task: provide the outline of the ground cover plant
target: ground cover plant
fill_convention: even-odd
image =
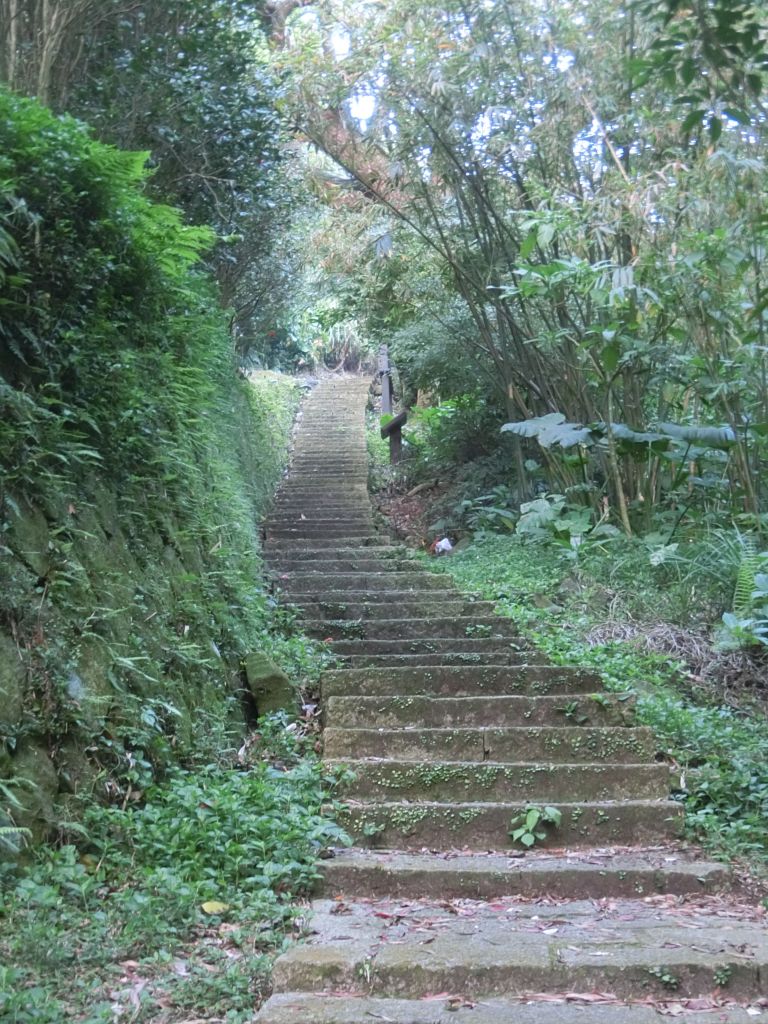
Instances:
[[[317,877],[317,858],[327,845],[342,845],[347,839],[333,821],[335,776],[324,771],[310,748],[314,738],[304,739],[280,716],[266,720],[239,757],[188,769],[174,769],[162,783],[148,788],[140,805],[93,807],[57,846],[37,849],[22,869],[6,863],[0,874],[0,1020],[52,1024],[65,1020],[105,1024],[123,1016],[134,1021],[183,1021],[190,1017],[238,1022],[250,1020],[268,988],[271,960],[303,928],[301,899]]]
[[[738,564],[729,566],[708,546],[718,539],[688,544],[687,557],[666,564],[653,559],[653,549],[639,541],[617,547],[596,542],[576,558],[573,549],[520,536],[484,535],[449,556],[430,560],[430,568],[449,573],[462,589],[496,601],[500,613],[511,616],[552,662],[594,668],[612,691],[637,693],[638,721],[651,727],[673,767],[672,782],[676,797],[684,802],[689,832],[723,857],[748,857],[763,873],[768,853],[768,726],[765,715],[765,668],[761,657],[732,659],[732,652],[719,650],[715,613],[731,603]],[[709,558],[713,570],[709,576],[702,570]]]

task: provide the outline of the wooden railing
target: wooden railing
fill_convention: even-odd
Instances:
[[[388,349],[385,344],[379,347],[378,362],[378,374],[381,384],[381,408],[382,416],[393,414],[393,398],[392,369],[389,359]],[[391,463],[395,464],[400,460],[402,453],[402,428],[407,421],[407,411],[404,410],[396,415],[381,427],[381,438],[389,438],[390,456]]]

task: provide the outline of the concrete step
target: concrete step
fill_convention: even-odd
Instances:
[[[359,557],[330,559],[319,561],[311,561],[286,557],[278,560],[272,560],[273,567],[283,572],[305,571],[330,573],[405,571],[410,571],[413,567],[413,561],[409,559],[394,559],[384,558],[368,559]]]
[[[450,762],[435,761],[423,763],[393,760],[349,760],[330,764],[346,765],[354,774],[354,778],[343,786],[344,796],[354,800],[426,800],[431,802],[514,801],[536,803],[557,801],[641,799],[667,799],[670,788],[670,774],[668,766],[662,763],[638,764],[582,764],[532,763]]]
[[[531,651],[531,644],[507,637],[486,637],[482,638],[464,637],[434,636],[415,638],[405,638],[401,640],[342,640],[334,641],[334,652],[341,655],[387,655],[444,654],[448,653],[466,655],[474,654],[489,655],[499,652],[503,653]]]
[[[299,544],[293,540],[279,539],[266,542],[264,546],[265,552],[268,558],[271,551],[278,552],[288,550],[294,550],[303,557],[305,553],[310,555],[314,551],[333,550],[338,547],[338,539],[333,537],[320,537]],[[359,537],[344,539],[345,548],[383,547],[392,545],[393,541],[383,533],[366,537]]]
[[[287,574],[287,579],[282,582],[285,589],[290,588],[303,593],[319,592],[324,594],[329,591],[358,591],[363,588],[371,591],[432,590],[445,588],[446,580],[439,575],[426,572],[411,571],[407,572],[363,573],[326,573],[296,572]]]
[[[324,732],[325,757],[331,759],[387,758],[426,762],[445,761],[520,763],[638,763],[652,760],[657,751],[653,733],[645,727],[629,728],[621,727],[535,726],[527,727],[430,729],[420,728],[391,730],[372,727],[365,729],[340,729],[330,726]]]
[[[470,666],[375,668],[343,669],[324,672],[321,681],[321,688],[324,700],[337,696],[361,694],[371,697],[386,695],[476,696],[485,693],[493,696],[508,694],[560,694],[563,699],[600,690],[602,685],[599,676],[592,672],[577,668],[524,663],[506,667]]]
[[[377,547],[370,548],[364,552],[360,551],[359,547],[347,547],[342,541],[342,546],[334,549],[327,549],[305,550],[295,556],[286,552],[286,556],[296,560],[309,561],[313,564],[332,564],[341,560],[365,558],[371,560],[408,562],[412,566],[420,566],[420,562],[401,546],[390,543],[385,543]],[[384,533],[385,540],[390,540],[389,535]]]
[[[457,592],[451,592],[447,598],[433,600],[431,591],[429,598],[416,601],[397,601],[396,608],[398,615],[408,619],[453,617],[458,619],[476,614],[480,616],[493,616],[496,606],[491,602],[464,601]],[[324,621],[346,621],[355,620],[368,621],[380,619],[387,609],[379,602],[352,603],[343,601],[336,604],[325,601],[322,594],[318,601],[306,603],[303,607],[307,614]],[[276,567],[273,561],[271,568],[273,572],[282,572],[282,566]]]
[[[347,524],[340,522],[333,524],[318,524],[306,521],[295,521],[292,525],[282,524],[264,524],[268,540],[278,538],[288,540],[319,538],[333,538],[344,539],[354,537],[376,537],[375,528],[369,523],[361,522],[354,524]]]
[[[313,458],[306,456],[292,461],[287,479],[294,480],[310,480],[319,475],[326,479],[332,477],[336,480],[343,477],[348,477],[363,481],[367,480],[368,467],[362,460],[338,461],[328,461],[319,457]]]
[[[457,899],[492,900],[499,897],[565,899],[606,899],[646,897],[661,893],[687,894],[731,891],[733,880],[724,864],[696,858],[696,852],[683,854],[678,847],[659,846],[650,848],[602,847],[548,854],[534,848],[523,855],[454,853],[449,855],[424,852],[341,850],[322,864],[322,876],[315,895],[348,899],[367,897],[393,899]]]
[[[403,655],[389,654],[375,654],[337,655],[345,667],[356,668],[447,667],[454,666],[485,666],[491,668],[513,667],[532,660],[536,651],[523,649],[506,652],[497,652],[492,655],[484,655],[480,653],[460,653],[448,651],[433,654],[421,653]]]
[[[298,512],[294,509],[289,510],[273,509],[265,520],[277,526],[287,525],[300,522],[317,522],[321,523],[342,522],[349,523],[361,521],[366,522],[372,518],[373,514],[371,508],[326,509],[325,505],[307,512]]]
[[[474,802],[390,802],[350,803],[348,811],[339,819],[342,825],[356,840],[357,845],[385,848],[447,850],[451,849],[498,850],[513,848],[509,837],[510,823],[526,810],[521,802]],[[670,800],[623,800],[619,801],[602,801],[552,802],[562,815],[560,826],[542,826],[543,838],[537,841],[537,848],[571,848],[600,845],[650,844],[679,838],[682,833],[684,811],[681,804]]]
[[[368,494],[367,483],[363,480],[346,480],[340,483],[333,479],[322,481],[309,481],[302,478],[293,479],[289,475],[279,487],[278,495],[282,499],[298,500],[304,498],[321,502],[325,500],[330,502],[347,501],[357,498],[361,501],[370,502]]]
[[[275,963],[274,982],[276,991],[357,991],[362,985],[370,996],[419,999],[429,993],[459,993],[464,1000],[481,1001],[494,997],[545,998],[543,993],[610,993],[609,1000],[654,998],[664,1001],[711,996],[721,977],[726,979],[728,999],[743,999],[765,991],[762,979],[768,969],[768,938],[761,915],[753,907],[711,896],[676,897],[671,895],[647,900],[615,900],[604,906],[588,901],[522,903],[509,898],[487,903],[436,901],[364,901],[340,906],[334,901],[313,902],[312,936],[307,944],[293,947]],[[554,1007],[538,1006],[537,1024]],[[517,1013],[507,1019],[510,1024],[519,1024]]]
[[[446,993],[444,998],[431,997],[419,999],[375,998],[353,990],[350,995],[295,992],[279,992],[271,996],[256,1018],[254,1024],[374,1024],[381,1021],[390,1024],[660,1024],[661,1019],[656,1009],[619,1002],[594,1005],[601,996],[589,993],[579,999],[577,992],[558,999],[531,999],[529,992],[524,1000],[484,999],[479,1003]],[[746,1010],[758,1011],[760,1007],[713,1000],[713,1006],[721,1003],[716,1017],[712,1012],[683,1011],[680,1020],[687,1024],[754,1024],[755,1019]],[[681,1006],[669,992],[666,1006]]]
[[[450,697],[400,695],[390,696],[340,696],[327,698],[324,704],[324,720],[335,728],[363,728],[369,725],[387,729],[404,728],[501,727],[550,725],[607,726],[631,726],[636,722],[634,696],[598,693],[565,700],[560,696],[524,696],[518,695]]]
[[[372,613],[383,614],[387,606],[394,602],[398,608],[407,602],[414,604],[423,600],[434,602],[472,600],[455,589],[432,589],[422,594],[414,594],[414,590],[373,591],[357,590],[333,590],[309,593],[296,590],[292,592],[292,600],[294,604],[300,605],[310,611],[317,607],[322,608],[333,608],[342,605],[346,608],[358,604],[364,604],[370,608]]]
[[[364,485],[350,484],[338,486],[329,482],[325,487],[319,486],[308,487],[296,485],[288,480],[281,487],[275,499],[281,505],[292,507],[297,510],[308,508],[313,509],[343,504],[352,505],[360,509],[371,508],[368,498],[367,489]]]
[[[399,641],[429,639],[449,639],[455,641],[479,638],[505,640],[519,635],[513,620],[496,617],[485,619],[478,617],[457,617],[444,617],[418,618],[372,618],[364,620],[334,619],[305,619],[303,625],[305,631],[311,636],[330,637],[340,640],[365,639],[370,640]],[[398,607],[388,610],[390,614],[402,610]]]

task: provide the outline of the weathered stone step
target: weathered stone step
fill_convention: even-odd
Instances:
[[[267,521],[272,521],[273,517],[279,519],[283,518],[286,522],[290,519],[296,522],[302,521],[301,516],[305,516],[305,520],[315,519],[321,516],[327,519],[359,519],[364,518],[375,522],[369,509],[350,506],[345,509],[337,507],[331,507],[308,505],[293,506],[289,513],[286,506],[277,506],[273,508],[271,516],[267,517]],[[337,551],[347,548],[342,538],[338,543],[335,549],[327,554],[335,555]]]
[[[376,537],[375,528],[369,523],[346,524],[341,522],[324,524],[318,524],[306,520],[298,521],[291,525],[277,524],[266,524],[267,539],[276,538],[294,540],[298,539],[327,538]]]
[[[309,635],[331,637],[341,640],[365,639],[369,640],[398,641],[425,639],[450,639],[454,641],[478,639],[492,639],[503,640],[520,635],[512,620],[499,617],[484,618],[466,617],[397,618],[379,617],[374,619],[352,620],[305,619],[303,625]],[[402,611],[398,606],[388,610],[389,614]]]
[[[367,472],[368,466],[367,456],[364,450],[355,450],[351,448],[343,451],[333,452],[312,447],[298,440],[292,451],[291,468],[308,463],[327,465],[353,465]]]
[[[655,1008],[620,1004],[593,1004],[590,992],[579,1002],[577,994],[556,1001],[484,999],[478,1004],[459,995],[442,999],[402,999],[376,998],[354,992],[350,996],[296,992],[281,992],[272,995],[258,1015],[254,1024],[374,1024],[381,1021],[390,1024],[660,1024],[661,1019]],[[747,1013],[746,1005],[722,1004],[716,1016],[709,1012],[686,1011],[678,1018],[685,1024],[753,1024],[756,1018]],[[675,1006],[674,995],[669,993],[670,1005]]]
[[[289,549],[304,553],[330,549],[335,549],[338,545],[338,539],[333,537],[320,537],[304,542],[300,546],[296,541],[288,540],[274,540],[265,544],[265,553]],[[390,546],[393,542],[385,535],[379,534],[368,537],[360,537],[345,539],[344,543],[346,548],[375,547]]]
[[[414,601],[412,594],[409,601],[397,601],[396,608],[398,614],[405,618],[435,617],[440,618],[451,616],[458,618],[474,614],[489,616],[494,614],[495,606],[492,602],[478,602],[464,601],[458,593],[452,591],[448,598],[433,600],[431,591],[429,597]],[[324,596],[320,594],[320,600],[303,604],[306,612],[314,618],[322,618],[326,620],[374,620],[380,618],[387,609],[380,603],[371,602],[361,603],[341,601],[335,604],[324,600]],[[278,569],[273,560],[272,565],[273,571],[282,571],[282,565]]]
[[[339,461],[329,462],[322,459],[312,459],[308,457],[292,462],[289,474],[285,479],[292,481],[315,483],[318,477],[325,481],[331,478],[335,481],[346,479],[356,482],[366,481],[368,470],[364,463],[358,460],[343,462]]]
[[[322,561],[310,561],[303,559],[284,558],[279,560],[271,558],[272,566],[283,572],[303,571],[324,572],[362,572],[409,571],[413,566],[413,560],[346,558],[329,559]]]
[[[433,654],[422,653],[401,655],[389,654],[372,654],[338,655],[344,666],[352,668],[388,668],[421,667],[478,666],[486,666],[492,668],[502,668],[506,666],[517,666],[530,660],[536,652],[529,650],[498,652],[491,655],[479,653],[466,653],[446,651]]]
[[[327,573],[295,572],[288,575],[288,579],[283,581],[283,585],[302,592],[318,592],[368,589],[369,591],[401,590],[405,589],[418,590],[444,589],[447,581],[439,575],[426,572],[348,573]]]
[[[328,452],[324,454],[304,447],[293,451],[287,478],[302,476],[306,473],[321,470],[333,473],[337,471],[354,472],[362,479],[366,480],[369,469],[366,456],[358,452],[352,453],[347,457],[332,457]]]
[[[357,991],[363,983],[372,996],[420,998],[428,993],[458,993],[464,1000],[481,1001],[491,997],[532,996],[537,993],[610,993],[619,999],[653,997],[666,1001],[710,995],[723,982],[729,998],[738,999],[766,991],[762,981],[768,968],[768,940],[762,919],[754,908],[708,896],[682,898],[667,896],[648,900],[616,900],[605,909],[589,901],[520,903],[512,899],[483,903],[367,901],[345,904],[341,914],[336,902],[315,901],[312,919],[313,936],[308,944],[291,948],[275,965],[274,980],[277,991]],[[552,1011],[551,1005],[537,1007],[539,1014]],[[508,1024],[517,1024],[519,1017],[514,1013]]]
[[[586,694],[599,690],[602,684],[598,675],[583,669],[537,664],[524,663],[509,667],[463,666],[340,669],[324,672],[321,681],[323,699],[354,694],[363,694],[367,696],[396,695],[473,696],[484,693],[498,695],[520,693],[568,695]]]
[[[415,594],[413,590],[380,591],[350,590],[330,590],[326,592],[308,592],[292,591],[292,602],[306,608],[310,611],[315,607],[336,607],[340,605],[349,606],[363,603],[372,609],[377,608],[377,614],[384,614],[387,605],[395,605],[399,608],[406,602],[417,603],[421,601],[455,601],[468,599],[455,589],[445,590],[431,589],[422,595]]]
[[[329,726],[324,733],[324,749],[326,758],[337,759],[376,757],[420,761],[462,761],[516,763],[524,762],[583,763],[636,763],[651,760],[657,751],[652,732],[646,728],[564,726],[560,727],[532,726],[507,728],[401,729],[337,729]]]
[[[420,852],[344,850],[322,863],[322,878],[317,887],[317,895],[346,898],[368,897],[394,899],[458,899],[491,900],[500,897],[530,898],[609,899],[653,896],[659,893],[685,894],[731,890],[733,880],[724,865],[683,855],[679,849],[670,847],[632,848],[598,847],[553,855],[530,849],[524,855],[453,853],[449,855]]]
[[[273,507],[280,511],[295,511],[297,516],[301,513],[314,512],[324,509],[339,508],[342,504],[348,509],[356,513],[363,512],[370,512],[371,508],[365,499],[363,493],[358,496],[339,495],[329,488],[325,488],[309,493],[287,493],[281,491]]]
[[[351,804],[340,822],[356,839],[358,845],[406,849],[449,849],[500,850],[513,847],[509,835],[510,823],[526,808],[519,802],[376,802]],[[619,802],[603,801],[552,802],[551,806],[558,809],[563,816],[559,827],[543,826],[543,838],[536,841],[539,848],[577,847],[634,843],[644,845],[679,838],[682,832],[683,810],[682,804],[668,800],[623,800]]]
[[[322,506],[307,512],[273,510],[265,520],[266,524],[281,525],[287,525],[311,522],[321,525],[335,523],[351,524],[371,521],[373,517],[371,509],[351,509],[344,511],[338,509],[330,510]]]
[[[364,558],[370,560],[379,560],[387,562],[400,561],[408,562],[410,566],[422,566],[409,552],[390,542],[361,552],[359,547],[350,547],[343,544],[335,549],[320,549],[312,551],[305,550],[295,555],[286,552],[285,556],[297,560],[310,561],[314,564],[331,564],[340,560]],[[384,533],[385,539],[390,540],[389,535]]]
[[[430,728],[508,727],[529,725],[628,726],[635,723],[635,702],[633,696],[599,693],[566,700],[561,696],[522,696],[518,695],[450,697],[397,695],[386,697],[360,695],[328,698],[324,705],[324,719],[336,728],[360,728],[370,724],[380,728],[410,728],[424,726]]]
[[[307,508],[314,509],[342,504],[351,504],[360,509],[370,508],[366,489],[361,485],[346,484],[341,488],[330,481],[323,487],[319,485],[309,488],[288,482],[280,489],[277,498],[277,503],[281,506],[292,507],[298,510]]]
[[[451,654],[476,654],[489,655],[499,652],[503,653],[531,651],[531,644],[505,637],[486,637],[482,638],[434,636],[425,638],[394,640],[344,640],[334,641],[334,652],[341,655],[380,655]]]
[[[298,500],[302,498],[313,499],[321,503],[324,500],[332,501],[351,500],[353,496],[358,496],[361,503],[369,501],[366,483],[346,480],[338,484],[335,479],[331,479],[323,481],[309,481],[302,478],[295,479],[287,477],[278,492],[281,499],[287,499]]]
[[[279,517],[270,517],[263,524],[267,531],[308,526],[325,530],[329,529],[334,530],[347,527],[354,528],[365,527],[368,534],[374,534],[378,531],[370,515],[348,516],[343,516],[339,514],[328,514],[324,512],[319,514],[310,513],[303,516]]]
[[[344,764],[354,772],[354,778],[342,787],[346,798],[361,800],[427,800],[432,802],[501,801],[543,802],[588,800],[665,799],[669,796],[670,769],[664,764],[592,764],[439,762],[435,761],[422,763],[392,760],[349,760],[332,764]]]

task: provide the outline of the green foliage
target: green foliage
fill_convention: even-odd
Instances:
[[[662,747],[680,768],[679,797],[685,801],[686,819],[690,832],[722,856],[748,856],[760,863],[768,852],[768,736],[764,715],[728,706],[689,683],[681,663],[672,655],[644,653],[629,641],[592,641],[589,636],[609,618],[638,626],[677,622],[689,626],[711,623],[731,598],[742,545],[734,543],[731,551],[717,535],[708,546],[690,542],[678,560],[653,564],[642,541],[622,541],[623,556],[618,557],[613,546],[593,546],[575,566],[565,551],[552,545],[527,543],[521,538],[488,536],[446,558],[429,562],[432,570],[450,573],[462,590],[498,601],[499,611],[512,617],[553,664],[577,665],[598,671],[609,689],[621,693],[636,691],[638,720],[653,729]]]
[[[234,374],[231,336],[211,283],[195,264],[212,233],[185,225],[178,211],[152,203],[145,195],[144,155],[121,153],[92,140],[81,123],[54,116],[37,104],[0,91],[0,178],[13,201],[0,209],[14,264],[0,288],[0,531],[4,586],[0,601],[2,633],[21,655],[20,713],[0,718],[10,760],[3,761],[3,775],[14,774],[16,759],[34,748],[86,803],[99,778],[118,802],[132,797],[174,762],[208,760],[237,745],[244,724],[239,704],[243,658],[262,649],[298,683],[314,677],[323,661],[318,646],[300,633],[292,616],[278,608],[264,586],[257,518],[263,513],[285,464],[289,431],[299,398],[295,382],[271,373],[245,379]],[[33,792],[19,792],[21,804],[44,807]],[[56,825],[49,807],[35,827]]]
[[[644,53],[630,63],[631,72],[638,75],[637,85],[646,85],[655,76],[661,76],[668,87],[679,92],[674,101],[688,111],[682,122],[683,132],[699,131],[705,124],[712,144],[717,143],[723,131],[723,122],[728,119],[748,126],[750,122],[750,106],[760,107],[768,65],[768,51],[765,44],[765,10],[753,0],[694,0],[683,5],[682,0],[635,0],[635,10],[649,21],[655,31]]]
[[[131,1001],[131,987],[116,995],[111,965],[131,959],[147,990],[140,992],[141,1019],[148,1019],[163,1005],[216,1013],[232,1021],[251,1019],[254,1005],[266,989],[270,959],[296,930],[301,909],[293,901],[308,892],[317,876],[317,856],[326,846],[349,842],[330,818],[336,777],[325,773],[315,758],[304,753],[279,721],[266,724],[263,750],[266,754],[278,733],[288,767],[260,759],[248,765],[210,765],[193,772],[176,770],[162,786],[150,788],[141,807],[90,809],[78,850],[73,845],[37,850],[29,866],[4,873],[0,903],[0,959],[15,966],[0,976],[0,1016],[18,1022],[57,1022],[74,1014],[90,1022],[111,1020],[110,1003]]]
[[[517,816],[513,817],[510,823],[509,835],[512,843],[519,843],[524,847],[529,848],[546,839],[548,835],[547,826],[558,828],[562,819],[562,812],[557,808],[550,806],[541,807],[535,806],[529,806]]]
[[[732,611],[725,612],[722,617],[722,628],[720,632],[720,646],[727,649],[759,645],[768,646],[768,552],[758,552],[753,538],[744,536],[741,540],[742,549],[733,597]]]
[[[744,530],[764,530],[768,388],[765,359],[768,298],[764,271],[768,224],[761,198],[765,169],[765,10],[751,0],[638,0],[626,6],[604,0],[553,7],[546,34],[539,32],[540,3],[523,0],[513,8],[474,0],[445,7],[399,0],[347,11],[343,59],[321,41],[337,29],[335,5],[319,0],[314,21],[295,19],[290,53],[281,55],[291,113],[320,148],[348,173],[327,190],[340,243],[328,263],[327,281],[350,299],[372,333],[391,344],[407,394],[426,390],[437,408],[463,396],[498,407],[500,419],[518,423],[507,443],[517,457],[512,473],[489,482],[517,488],[519,503],[536,495],[523,467],[535,455],[547,492],[572,497],[576,487],[599,519],[620,524],[626,534],[666,529],[671,537],[678,523],[695,519],[720,528],[733,519]],[[456,418],[458,459],[496,448],[487,426],[479,436]],[[343,130],[328,112],[353,109],[360,94],[375,98],[375,112],[364,122],[343,118]],[[389,240],[385,257],[370,244],[351,247],[349,237],[369,239],[372,229]]]
[[[488,453],[494,449],[494,433],[500,417],[498,410],[492,403],[477,395],[465,394],[430,407],[413,409],[409,414],[409,422],[403,433],[410,474],[415,478],[425,478],[449,465],[461,464]]]

